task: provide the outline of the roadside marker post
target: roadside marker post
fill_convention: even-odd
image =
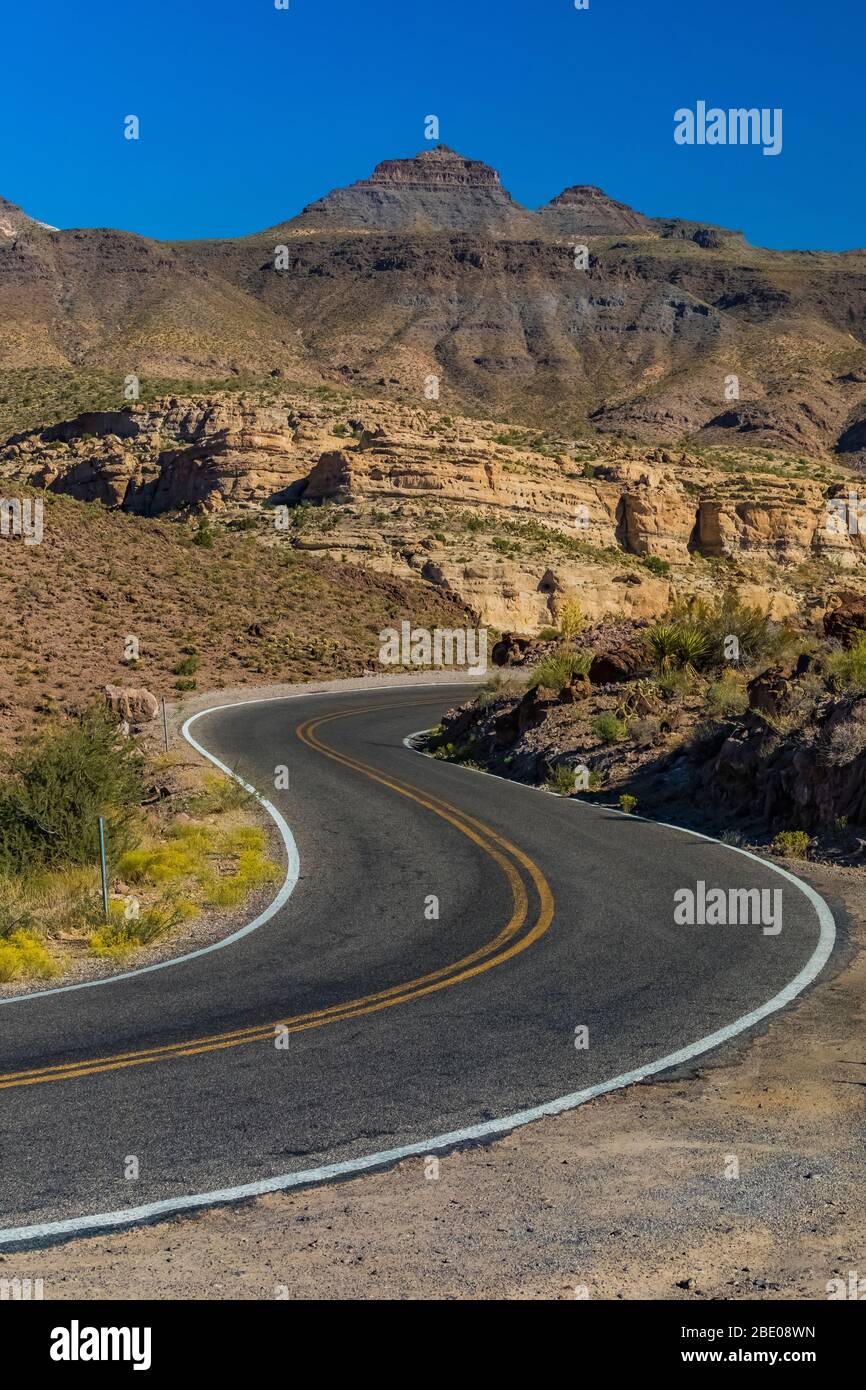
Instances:
[[[107,922],[109,918],[109,897],[105,841],[105,818],[99,815],[98,819],[102,890],[104,918]]]
[[[167,707],[165,698],[163,696],[162,703],[165,751],[168,752],[169,748],[169,735],[168,730]]]

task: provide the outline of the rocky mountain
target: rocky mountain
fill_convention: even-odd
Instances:
[[[537,217],[543,221],[546,230],[554,235],[573,236],[603,236],[637,234],[649,234],[652,229],[650,220],[626,205],[611,198],[599,188],[591,185],[577,185],[566,189],[548,204],[538,210]]]
[[[440,411],[631,436],[653,444],[729,440],[816,456],[830,449],[866,461],[866,253],[781,253],[750,246],[739,233],[701,223],[646,217],[591,186],[574,185],[536,213],[514,202],[491,167],[440,146],[406,159],[386,160],[367,179],[326,196],[292,220],[248,238],[167,243],[112,230],[49,231],[2,203],[0,221],[15,230],[0,236],[0,418],[12,429],[55,422],[59,380],[80,410],[98,403],[88,384],[100,380],[98,405],[119,409],[129,375],[184,393],[235,378],[335,385],[409,406],[438,398]],[[589,267],[576,267],[572,238],[587,240]]]
[[[366,230],[408,233],[452,231],[478,232],[491,236],[527,237],[536,232],[535,219],[502,188],[499,173],[484,163],[463,157],[442,144],[410,158],[387,160],[379,164],[369,178],[333,192],[307,207],[299,216],[284,225],[287,232]]]

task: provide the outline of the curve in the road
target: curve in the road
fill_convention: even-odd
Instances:
[[[500,868],[511,891],[513,906],[511,916],[497,936],[468,955],[415,979],[322,1009],[164,1046],[0,1074],[0,1090],[55,1082],[248,1044],[376,1012],[457,984],[498,965],[526,949],[548,929],[553,918],[554,902],[548,883],[538,866],[522,851],[474,817],[470,817],[447,802],[429,796],[354,759],[339,754],[316,738],[316,731],[323,724],[376,710],[375,705],[310,720],[299,726],[296,734],[306,745],[397,793],[445,820],[482,849]],[[511,859],[526,868],[537,889],[540,905],[536,920],[526,932],[522,932],[529,913],[529,901],[522,879]],[[282,892],[268,910],[270,917],[285,900]],[[242,933],[236,933],[226,941],[237,940]],[[172,963],[192,958],[184,955]]]
[[[812,887],[781,867],[730,845],[725,847],[789,881],[809,901],[817,917],[819,932],[814,952],[793,978],[767,1001],[728,1024],[653,1061],[552,1100],[406,1144],[242,1184],[171,1197],[133,1207],[0,1230],[0,1245],[28,1244],[131,1225],[177,1213],[344,1177],[389,1165],[412,1156],[422,1155],[503,1134],[540,1118],[575,1108],[595,1097],[676,1067],[712,1050],[786,1006],[814,980],[826,964],[835,943],[835,922],[828,906]],[[403,985],[380,991],[376,1006],[385,1008],[450,983],[499,962],[499,951],[514,955],[545,931],[553,905],[544,898],[544,877],[530,858],[482,822],[433,793],[418,790],[318,739],[318,727],[337,718],[339,714],[306,721],[298,731],[303,741],[328,758],[416,801],[469,837],[499,863],[515,895],[511,922],[495,939],[462,960]],[[274,1034],[275,1022],[141,1053],[143,1061],[185,1055],[202,1043],[202,1051]],[[92,1060],[34,1069],[30,1074],[16,1073],[22,1082],[56,1074],[60,1080],[88,1074]],[[539,899],[539,913],[528,932],[518,935],[526,918],[521,912],[526,892],[512,855],[530,877]],[[351,1017],[354,1005],[365,1005],[376,996],[285,1020],[317,1026],[312,1020]],[[271,909],[218,946],[223,947],[271,917],[290,894],[289,875]],[[243,780],[192,737],[189,730],[193,721],[215,711],[207,709],[185,724],[183,737],[225,772]],[[257,797],[280,826],[283,817],[257,793]],[[719,841],[671,826],[678,833],[719,845]],[[516,794],[541,795],[535,790],[511,783]],[[15,1073],[7,1073],[0,1085],[14,1084]],[[136,1064],[129,1052],[114,1060]],[[159,964],[160,969],[179,963],[190,956]],[[521,888],[516,889],[506,866],[516,875]],[[593,814],[593,808],[577,803],[583,813]],[[109,984],[123,976],[94,983]]]

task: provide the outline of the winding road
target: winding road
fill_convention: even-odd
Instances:
[[[834,944],[833,915],[813,890],[771,864],[693,834],[547,794],[418,755],[404,740],[433,723],[471,688],[438,685],[363,690],[239,704],[207,711],[187,723],[188,738],[260,790],[285,837],[286,881],[270,911],[230,940],[177,961],[105,982],[5,1000],[0,1010],[0,1246],[24,1246],[363,1170],[493,1135],[710,1052],[791,1001],[824,967]],[[676,926],[673,894],[700,881],[709,887],[781,889],[784,929],[773,937],[756,926]],[[279,765],[289,767],[289,789],[271,791]]]

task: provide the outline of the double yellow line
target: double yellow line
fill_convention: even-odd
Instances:
[[[524,852],[482,822],[440,798],[393,778],[317,739],[317,730],[325,724],[390,706],[370,706],[363,709],[331,714],[303,722],[295,732],[306,746],[410,800],[452,825],[482,849],[497,865],[507,880],[512,896],[512,912],[507,923],[494,939],[459,960],[412,980],[343,1003],[282,1019],[157,1047],[0,1074],[0,1089],[37,1085],[221,1050],[286,1035],[370,1014],[428,995],[476,976],[522,952],[549,928],[554,912],[554,898],[542,871]],[[529,899],[524,873],[533,885],[538,902],[535,920],[528,927]]]

